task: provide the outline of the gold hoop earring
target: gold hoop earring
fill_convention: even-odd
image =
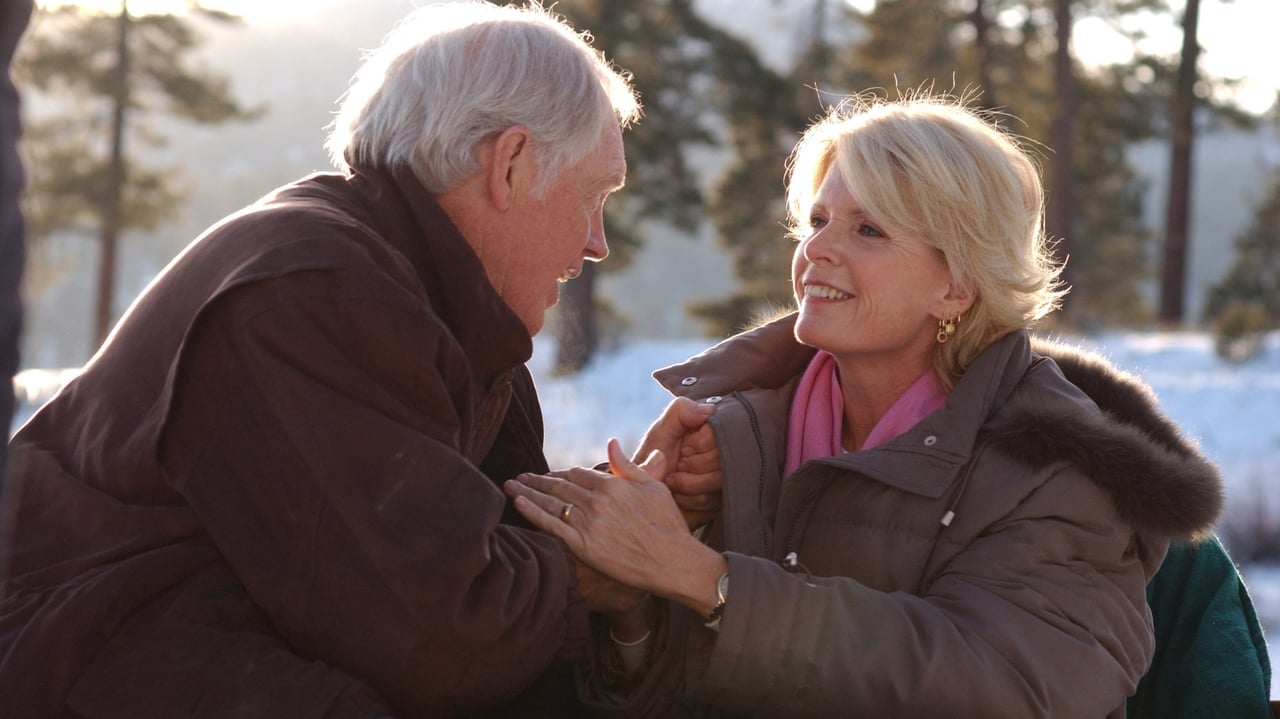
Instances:
[[[939,320],[939,324],[936,339],[939,344],[945,344],[951,336],[955,334],[960,317],[949,320]]]

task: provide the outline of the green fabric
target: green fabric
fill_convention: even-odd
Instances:
[[[1272,719],[1270,704],[1270,665],[1263,633],[1247,591],[1237,569],[1216,536],[1197,544],[1175,544],[1157,573],[1146,589],[1154,620],[1156,651],[1152,666],[1127,704],[1128,717],[1171,719],[1175,718]]]

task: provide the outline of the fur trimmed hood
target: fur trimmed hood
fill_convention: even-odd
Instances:
[[[1084,392],[1101,410],[1100,415],[1083,406],[1053,403],[1054,411],[1048,412],[1039,397],[1029,393],[1016,393],[989,431],[991,442],[1010,455],[1037,466],[1057,461],[1069,461],[1085,469],[1113,498],[1121,514],[1139,528],[1174,537],[1199,537],[1211,531],[1224,506],[1223,482],[1217,469],[1160,409],[1154,392],[1140,379],[1111,365],[1105,358],[1064,344],[1033,338],[1032,351],[1055,361],[1067,380]]]

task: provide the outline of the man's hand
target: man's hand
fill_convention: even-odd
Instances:
[[[654,478],[667,475],[667,458],[656,450],[641,466],[629,461],[614,438],[607,445],[611,474],[581,467],[568,470],[564,477],[523,473],[502,486],[515,500],[515,508],[539,529],[564,540],[578,560],[621,584],[681,602],[705,615],[715,603],[715,593],[710,590],[728,565],[724,557],[692,536],[668,487]],[[593,607],[612,614],[628,611],[628,602],[638,601],[637,595],[595,584],[595,578],[585,574],[585,593]]]

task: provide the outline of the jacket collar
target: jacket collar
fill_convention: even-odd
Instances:
[[[816,350],[794,341],[794,327],[798,314],[793,313],[726,340],[685,362],[655,371],[654,377],[673,394],[698,399],[752,389],[781,389],[793,383],[811,360]],[[1020,372],[1009,378],[1009,366],[1025,366],[1031,359],[1026,333],[1016,332],[994,343],[978,356],[948,396],[946,406],[886,446],[919,442],[922,451],[937,456],[939,469],[954,468],[969,458],[977,430],[994,407],[1006,401],[1016,385]],[[873,452],[858,454],[866,457]]]
[[[904,434],[873,450],[815,460],[811,463],[855,470],[897,489],[935,498],[942,494],[971,455],[976,430],[981,424],[981,409],[996,401],[986,396],[994,379],[1008,362],[1008,353],[993,352],[989,347],[948,397],[947,406],[926,418]],[[674,394],[697,400],[749,390],[775,390],[783,396],[784,406],[789,404],[795,383],[817,350],[794,341],[794,327],[797,316],[795,312],[726,340],[686,362],[658,370],[653,376]],[[982,401],[957,404],[956,397],[977,394]],[[904,470],[904,461],[909,462],[909,471]],[[786,422],[781,415],[775,421]]]
[[[532,353],[532,340],[524,325],[489,282],[485,269],[471,246],[435,199],[407,167],[390,169],[356,168],[351,182],[366,203],[371,224],[384,239],[406,258],[420,278],[434,309],[460,344],[481,377],[490,384],[515,367],[528,361]]]
[[[1027,333],[1019,331],[1011,333],[989,345],[966,370],[948,396],[945,406],[927,417],[906,432],[882,446],[871,450],[837,456],[821,462],[853,468],[889,486],[932,498],[940,497],[981,448],[980,432],[989,416],[1009,399],[1032,360]]]
[[[1193,536],[1210,531],[1224,504],[1220,473],[1159,409],[1153,392],[1140,380],[1116,368],[1100,356],[1030,337],[1026,331],[1016,331],[992,343],[967,369],[941,409],[892,442],[870,451],[817,460],[823,464],[852,467],[889,485],[921,495],[938,497],[985,442],[1036,468],[1063,461],[1078,465],[1111,496],[1122,516],[1141,529],[1169,536]],[[787,392],[815,352],[793,340],[795,313],[724,341],[688,361],[656,371],[653,376],[673,394],[698,399],[756,388]],[[910,460],[910,472],[904,471],[904,457]]]
[[[725,340],[690,359],[655,371],[652,376],[671,393],[697,400],[749,389],[778,389],[790,383],[802,373],[817,350],[794,341],[794,327],[797,315],[793,313]]]

